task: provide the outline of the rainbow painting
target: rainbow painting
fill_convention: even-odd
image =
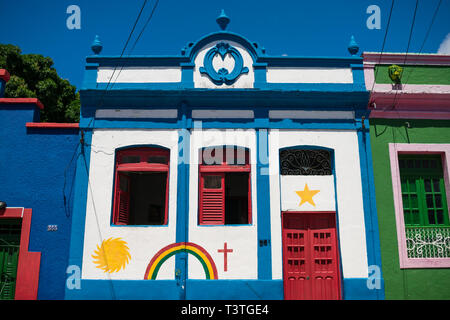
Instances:
[[[206,250],[200,246],[194,243],[188,242],[181,242],[179,243],[174,243],[167,246],[158,251],[151,260],[147,267],[145,274],[144,279],[149,280],[156,280],[158,272],[163,263],[169,258],[174,255],[181,252],[186,252],[193,255],[199,260],[202,265],[207,279],[218,279],[217,269],[214,261]]]

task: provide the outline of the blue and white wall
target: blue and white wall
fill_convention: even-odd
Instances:
[[[281,211],[329,211],[336,212],[338,229],[340,257],[344,279],[349,278],[367,279],[368,275],[368,265],[362,189],[362,181],[360,171],[359,145],[356,130],[274,130],[270,131],[269,140],[270,150],[271,216],[272,252],[272,272],[274,279],[282,279],[282,273],[281,234]],[[279,152],[281,148],[299,147],[325,148],[333,151],[334,157],[333,176],[281,176],[279,172]],[[314,198],[314,206],[309,203],[304,203],[300,209],[299,204],[299,196],[295,197],[295,190],[302,190],[307,183],[309,188],[320,191]]]
[[[178,185],[177,181],[178,147],[178,132],[174,130],[124,129],[118,130],[98,129],[93,131],[92,136],[88,189],[84,238],[82,273],[82,279],[103,279],[142,280],[147,266],[154,255],[162,248],[168,244],[176,242],[177,201]],[[170,149],[169,183],[168,224],[163,226],[123,226],[113,225],[111,220],[114,190],[115,151],[120,148],[145,145],[155,145]],[[102,241],[110,238],[121,238],[127,243],[131,257],[130,261],[124,269],[116,273],[106,273],[95,265],[92,256]],[[158,279],[174,279],[174,256],[163,265],[158,274]]]
[[[283,299],[281,224],[281,213],[293,201],[285,198],[280,183],[278,156],[280,148],[295,146],[312,146],[332,149],[335,156],[333,183],[326,206],[333,207],[337,212],[344,299],[381,299],[383,290],[369,290],[366,284],[369,265],[380,264],[375,205],[366,195],[370,191],[371,171],[366,114],[368,95],[364,83],[361,58],[355,56],[344,58],[270,57],[259,45],[233,33],[222,31],[204,37],[184,48],[180,56],[148,57],[114,57],[92,56],[87,58],[84,84],[81,91],[82,103],[80,126],[85,138],[84,152],[78,160],[75,194],[74,217],[69,263],[82,269],[81,289],[66,290],[66,299],[103,298],[148,299]],[[159,145],[170,149],[169,221],[166,227],[111,226],[115,149],[137,145]],[[198,149],[222,144],[243,146],[249,149],[251,162],[252,223],[248,225],[228,226],[198,226]],[[168,244],[187,241],[202,245],[216,263],[219,280],[205,280],[200,263],[191,257],[175,255],[164,264],[156,280],[142,280],[147,265],[156,252]],[[132,258],[126,268],[116,273],[108,274],[94,266],[92,254],[101,241],[110,237],[126,239]],[[209,60],[204,58],[215,48],[224,43],[234,48],[234,56],[228,51],[222,60],[218,53]],[[217,252],[225,243],[234,251],[228,255],[228,271],[223,271],[223,253]],[[226,83],[210,80],[221,73],[227,75],[239,72]],[[177,269],[185,280],[180,282],[174,275]],[[120,73],[113,71],[118,63],[123,66]],[[204,72],[208,63],[212,74]]]

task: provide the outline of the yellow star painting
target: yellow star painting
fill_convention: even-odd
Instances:
[[[93,256],[92,254],[93,261],[97,268],[101,269],[105,272],[112,273],[117,272],[124,268],[129,261],[131,256],[130,255],[128,246],[127,248],[127,243],[119,238],[110,238],[101,242],[101,246],[97,245],[97,250],[95,250]]]
[[[300,206],[307,202],[314,206],[315,208],[315,204],[313,200],[313,196],[320,192],[320,190],[309,190],[309,189],[307,184],[306,183],[303,191],[295,191],[297,194],[301,199],[301,201],[299,205]]]

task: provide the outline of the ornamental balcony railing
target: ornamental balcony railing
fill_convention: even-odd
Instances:
[[[416,227],[406,226],[406,236],[407,254],[408,258],[450,258],[450,226],[432,226]]]

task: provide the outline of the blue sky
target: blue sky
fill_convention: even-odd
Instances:
[[[266,49],[267,55],[312,56],[348,56],[347,46],[353,34],[362,51],[381,51],[392,0],[318,0],[314,1],[290,0],[230,0],[226,1],[208,0],[160,0],[152,19],[131,55],[178,55],[185,44],[198,40],[203,35],[220,30],[215,21],[222,8],[231,19],[227,30],[240,34],[253,42],[257,42]],[[0,43],[9,43],[19,46],[24,53],[38,53],[52,58],[59,75],[79,88],[82,82],[85,57],[92,54],[90,47],[95,35],[99,35],[103,45],[102,55],[120,55],[144,0],[119,1],[115,0],[28,0],[14,1],[0,0]],[[416,0],[396,0],[384,52],[406,52]],[[450,0],[443,0],[432,29],[422,52],[435,54],[450,31]],[[420,0],[409,52],[418,52],[421,46],[439,0]],[[65,12],[70,5],[78,5],[81,11],[81,30],[69,30],[65,24],[70,15]],[[370,15],[366,11],[370,5],[377,5],[381,12],[381,28],[370,30],[365,23]],[[156,0],[148,1],[128,47],[130,49],[148,17]],[[125,55],[131,54],[125,50]]]

